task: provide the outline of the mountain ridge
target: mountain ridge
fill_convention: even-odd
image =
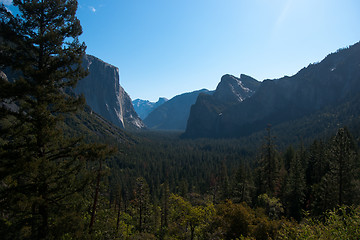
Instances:
[[[208,137],[223,138],[245,136],[262,129],[268,124],[275,125],[300,118],[320,110],[328,106],[335,106],[360,93],[360,43],[356,43],[348,48],[342,49],[328,55],[320,62],[315,64],[311,64],[307,67],[302,69],[292,76],[273,80],[264,80],[260,85],[258,89],[252,96],[237,104],[229,104],[224,107],[224,103],[217,101],[208,104],[207,108],[216,109],[222,108],[221,115],[217,114],[210,125],[203,118],[199,117],[202,108],[198,105],[194,105],[190,114],[186,131],[184,137]],[[215,111],[214,109],[211,113],[214,115]],[[206,129],[201,126],[207,126]]]

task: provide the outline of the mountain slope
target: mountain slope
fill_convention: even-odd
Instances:
[[[163,104],[154,110],[145,118],[144,122],[148,128],[152,129],[161,130],[185,130],[186,125],[188,117],[190,112],[190,108],[195,102],[199,94],[204,93],[209,93],[209,91],[205,89],[201,90],[182,94],[174,97]]]
[[[206,136],[211,137],[234,137],[245,136],[262,129],[268,124],[276,125],[282,123],[298,119],[330,107],[334,107],[344,103],[359,94],[360,90],[360,42],[348,48],[340,50],[335,53],[328,55],[324,60],[319,63],[310,65],[291,77],[286,77],[274,80],[266,80],[262,82],[258,90],[251,97],[246,99],[242,102],[225,107],[221,113],[206,130]],[[205,125],[206,119],[195,119],[201,109],[195,108],[191,112],[185,136],[192,137],[203,137],[205,133],[198,130],[198,126]]]
[[[139,117],[143,120],[148,116],[150,112],[151,112],[158,107],[167,101],[169,100],[165,98],[158,98],[160,99],[156,102],[151,102],[147,100],[137,99],[136,98],[133,102],[132,100],[133,106]]]
[[[132,102],[129,96],[119,84],[119,69],[91,55],[86,55],[83,60],[83,67],[89,71],[89,75],[85,78],[79,81],[74,91],[79,94],[81,93],[85,95],[86,102],[94,111],[102,116],[109,121],[119,127],[127,129],[140,129],[146,127],[138,116],[133,107]]]
[[[64,120],[61,124],[64,134],[70,137],[74,137],[75,136],[83,138],[86,142],[100,142],[123,143],[125,142],[130,143],[135,141],[133,137],[126,133],[124,131],[93,111],[88,105],[85,105],[83,109],[79,109],[76,113],[72,114],[64,114]],[[0,70],[0,81],[15,81],[21,74],[13,72],[7,69],[6,73]],[[20,109],[15,103],[9,103],[5,100],[4,102],[0,102],[0,106],[5,106],[8,110],[16,112]],[[66,92],[67,94],[74,95],[73,91],[67,88]]]
[[[227,74],[222,77],[213,95],[201,94],[194,105],[192,106],[186,129],[185,136],[190,137],[212,137],[218,130],[217,128],[221,117],[224,111],[232,106],[240,103],[254,94],[257,90],[260,84],[258,81],[248,76],[243,74],[238,78]]]

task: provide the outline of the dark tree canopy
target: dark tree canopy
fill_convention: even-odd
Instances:
[[[14,0],[13,4],[18,8],[19,14],[15,17],[2,5],[0,9],[1,18],[0,27],[1,44],[0,49],[0,64],[1,70],[8,73],[9,81],[4,80],[0,82],[1,93],[0,138],[0,182],[0,207],[1,211],[0,230],[5,239],[29,238],[36,239],[58,238],[70,233],[76,236],[84,228],[82,212],[84,207],[82,200],[83,192],[90,180],[85,163],[87,159],[105,158],[107,154],[97,154],[98,149],[104,152],[103,147],[84,144],[80,138],[66,138],[62,131],[64,115],[76,112],[84,104],[84,99],[71,93],[71,88],[87,74],[81,67],[81,60],[85,53],[85,44],[79,42],[78,38],[82,32],[80,23],[76,16],[77,0],[64,0],[48,1],[42,0],[24,1]]]

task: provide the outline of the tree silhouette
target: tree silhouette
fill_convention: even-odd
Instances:
[[[90,178],[85,163],[90,156],[95,156],[95,149],[85,144],[78,138],[66,138],[62,131],[64,115],[74,113],[84,104],[84,99],[71,93],[71,89],[86,73],[81,66],[81,60],[85,52],[85,44],[79,42],[78,38],[82,31],[80,23],[76,16],[77,0],[39,1],[26,1],[14,0],[12,4],[20,10],[18,15],[14,16],[2,5],[0,9],[1,18],[0,27],[1,42],[0,49],[0,66],[2,71],[6,71],[13,77],[8,81],[4,80],[0,81],[1,88],[0,143],[0,192],[1,226],[2,236],[6,239],[28,238],[37,239],[59,238],[67,234],[77,236],[84,230],[83,215],[82,192],[88,185]]]

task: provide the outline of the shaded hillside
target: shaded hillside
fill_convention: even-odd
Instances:
[[[205,89],[201,90],[182,94],[174,97],[157,108],[151,112],[148,116],[144,121],[147,127],[151,129],[162,130],[185,130],[186,125],[188,117],[190,112],[190,108],[195,102],[199,94],[204,93],[209,93],[209,91]]]
[[[108,121],[98,114],[93,111],[89,106],[85,106],[84,110],[79,110],[76,114],[72,115],[67,115],[64,120],[63,130],[66,135],[83,137],[87,141],[103,142],[107,142],[112,144],[117,143],[125,143],[134,142],[134,138],[115,125]]]
[[[90,142],[104,142],[115,143],[134,142],[134,139],[122,129],[112,123],[92,110],[88,105],[85,105],[83,109],[79,109],[75,114],[66,114],[64,117],[64,121],[62,127],[64,134],[70,137],[76,136],[84,138],[85,141]],[[14,81],[21,75],[18,73],[14,73],[7,69],[6,74],[0,70],[0,79],[3,81]],[[9,104],[6,102],[2,102],[0,105],[4,105],[12,111],[18,111],[18,106],[14,103]],[[66,92],[70,95],[74,95],[73,91],[67,88]]]
[[[358,43],[348,48],[343,49],[327,56],[324,60],[319,63],[310,65],[291,77],[284,77],[280,79],[272,80],[265,80],[253,96],[240,103],[227,106],[214,119],[210,125],[206,119],[196,118],[203,109],[194,107],[191,112],[185,136],[192,137],[233,137],[246,136],[260,130],[264,129],[267,124],[278,125],[278,124],[296,120],[324,110],[333,108],[342,104],[346,104],[353,97],[358,95],[360,91],[360,44]],[[222,105],[216,102],[205,107],[213,109]],[[198,128],[207,124],[206,130]],[[321,123],[325,126],[325,121]],[[308,123],[310,128],[312,123]]]

